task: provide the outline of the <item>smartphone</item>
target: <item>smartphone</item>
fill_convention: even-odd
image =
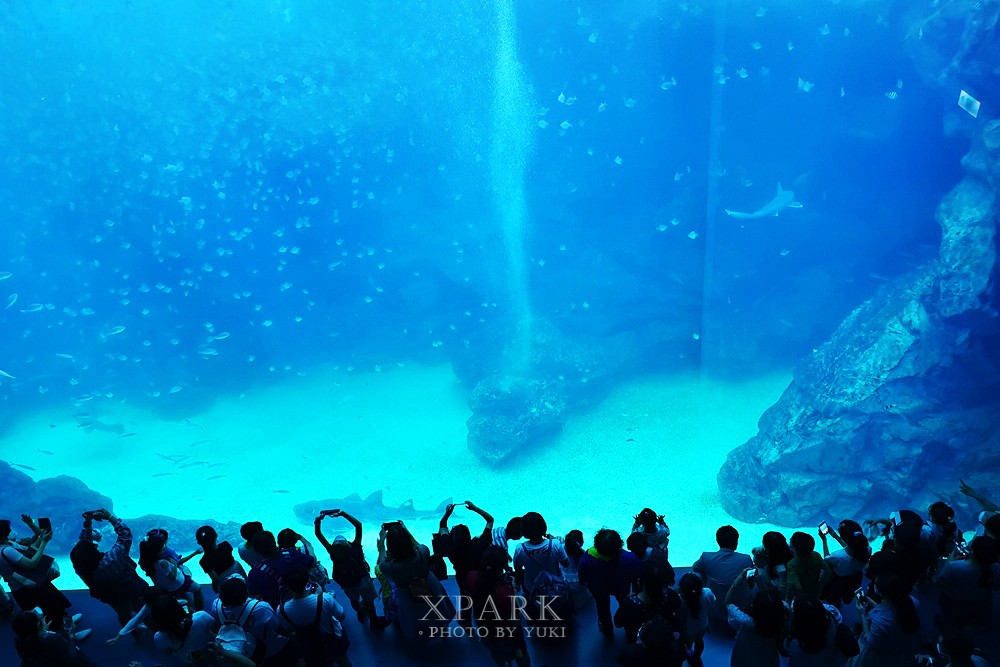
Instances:
[[[751,569],[746,571],[745,576],[746,580],[748,581],[752,580],[756,573],[756,569]]]
[[[44,517],[38,518],[37,524],[39,529],[45,531],[52,532],[52,526],[50,518]]]
[[[855,591],[855,598],[859,603],[864,601],[866,597],[865,592],[863,588],[860,588]]]
[[[829,534],[830,530],[828,523],[824,521],[819,524],[818,528],[820,535],[825,535]]]

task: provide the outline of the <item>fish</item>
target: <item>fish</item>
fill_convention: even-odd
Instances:
[[[418,510],[414,508],[412,500],[408,500],[398,507],[385,506],[383,499],[383,492],[379,489],[363,499],[355,493],[343,498],[332,498],[298,504],[292,510],[302,522],[311,523],[320,512],[325,509],[336,508],[344,510],[356,517],[361,521],[375,524],[398,520],[415,520],[429,518],[440,518],[448,505],[452,503],[452,498],[445,499],[435,510]]]
[[[0,281],[6,280],[12,277],[14,275],[10,272],[4,271],[0,273]]]
[[[209,464],[205,461],[193,461],[179,465],[179,468],[187,468],[205,465]]]
[[[175,475],[178,473],[174,472],[158,472],[160,473],[155,473],[151,476],[154,477],[162,477],[166,476]]]
[[[8,296],[4,310],[11,308],[16,302],[18,298],[18,293],[13,293]]]
[[[175,454],[177,455],[168,455],[160,453],[157,453],[157,456],[175,463],[178,463],[182,461],[187,459],[192,458],[191,455]]]
[[[123,433],[118,436],[120,438],[126,438],[133,437],[138,435],[138,433],[134,432],[125,432],[127,433]]]
[[[290,491],[282,489],[278,489],[280,490],[273,490],[273,493],[282,494],[288,494],[291,492]]]
[[[55,453],[49,450],[38,449],[37,451],[42,454],[51,456]]]
[[[4,377],[10,379],[17,379],[12,375],[5,371],[1,369],[0,370],[0,377]]]
[[[755,219],[770,216],[776,216],[780,213],[790,208],[803,208],[802,204],[796,201],[792,190],[784,190],[779,182],[775,197],[761,208],[751,213],[739,212],[727,209],[725,211],[727,215],[739,219]]]
[[[104,422],[99,419],[93,420],[82,420],[78,421],[78,428],[83,428],[85,432],[101,431],[115,434],[121,437],[127,433],[123,424],[119,423],[108,423]]]
[[[12,463],[11,466],[20,468],[25,470],[32,471],[37,470],[33,467],[24,464]]]
[[[219,479],[227,477],[227,475],[214,475],[207,478],[207,481],[210,481]]]

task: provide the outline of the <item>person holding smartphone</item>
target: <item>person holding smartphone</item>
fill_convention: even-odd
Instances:
[[[77,543],[69,554],[75,571],[88,588],[92,597],[113,607],[120,625],[124,626],[144,605],[144,598],[149,586],[137,573],[137,565],[129,556],[133,540],[131,529],[108,510],[102,509],[84,512],[82,529]],[[95,521],[108,523],[115,529],[116,541],[107,552],[101,552],[97,547],[93,525]]]
[[[872,552],[868,540],[863,533],[862,528],[856,521],[845,520],[840,522],[836,531],[832,531],[826,522],[820,524],[818,532],[822,545],[823,557],[833,573],[830,580],[823,590],[822,595],[823,601],[836,606],[849,603],[854,592],[861,584],[864,574],[864,569],[870,558]],[[843,548],[831,552],[828,543],[831,538]]]
[[[920,651],[919,620],[914,601],[908,592],[908,582],[891,572],[878,576],[873,586],[881,601],[877,602],[861,589],[857,590],[857,606],[862,615],[863,629],[859,636],[860,654],[854,657],[850,663],[852,667],[893,667],[911,664],[914,656]]]
[[[58,628],[72,627],[79,617],[67,618],[67,611],[71,605],[69,601],[52,583],[53,573],[57,575],[58,571],[53,569],[54,560],[44,552],[51,538],[51,531],[41,531],[29,515],[21,515],[22,521],[32,531],[32,537],[19,540],[14,535],[10,521],[5,519],[0,520],[0,576],[7,582],[16,603],[24,612],[38,607],[51,625]],[[81,641],[91,634],[90,629],[73,633],[76,640]]]

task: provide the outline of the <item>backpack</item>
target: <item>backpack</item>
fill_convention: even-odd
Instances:
[[[247,625],[252,615],[253,611],[260,601],[248,599],[244,603],[240,611],[235,618],[228,617],[221,601],[217,601],[217,619],[221,625],[214,641],[217,645],[228,650],[248,657],[252,655],[256,647],[256,638],[247,631]]]
[[[837,626],[835,637],[835,643],[838,649],[844,657],[851,658],[860,654],[860,644],[852,629],[846,623],[840,622]],[[836,619],[830,614],[831,621],[836,623]]]
[[[362,584],[366,574],[365,569],[350,546],[341,547],[334,545],[329,551],[333,567],[333,579],[343,588],[350,588]]]
[[[526,613],[533,621],[545,623],[551,625],[569,625],[575,615],[575,607],[573,603],[569,586],[565,580],[546,571],[541,571],[535,579],[530,598],[526,605]]]
[[[348,641],[346,636],[337,637],[332,633],[325,632],[321,629],[323,602],[323,593],[318,593],[317,598],[317,604],[316,613],[312,623],[304,625],[297,625],[289,617],[286,612],[284,602],[280,607],[280,614],[292,629],[291,641],[296,650],[298,658],[308,667],[327,667],[333,664],[336,658],[346,652]]]

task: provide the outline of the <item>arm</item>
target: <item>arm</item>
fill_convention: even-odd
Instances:
[[[245,667],[255,667],[256,663],[250,658],[239,653],[228,650],[213,642],[206,645],[205,650],[205,654],[216,656],[222,663],[226,664],[239,665]]]
[[[829,557],[830,553],[827,538],[827,534],[820,532],[819,533],[820,540],[822,544],[823,556],[824,558]]]
[[[494,517],[484,510],[475,505],[470,501],[465,501],[465,504],[468,509],[480,515],[486,522],[486,530],[491,532],[494,524]]]
[[[824,559],[817,554],[820,566],[819,579],[818,584],[821,592],[826,584],[832,579],[833,575],[832,569]]]
[[[83,516],[84,521],[78,540],[80,542],[89,542],[93,540],[92,517],[90,513],[84,513]]]
[[[197,550],[190,554],[181,558],[178,565],[182,565],[189,561],[195,557],[202,554],[204,552],[200,549]]]
[[[359,546],[360,546],[362,542],[363,527],[359,520],[348,513],[340,510],[337,515],[342,517],[352,524],[355,530],[355,538],[351,541]]]
[[[378,536],[377,542],[378,560],[380,563],[387,560],[387,555],[385,543],[386,531],[384,524]]]
[[[108,644],[114,644],[121,638],[135,631],[142,622],[150,613],[147,605],[144,605],[133,617],[116,635],[107,641]]]
[[[47,532],[39,533],[39,537],[34,541],[35,553],[29,558],[12,549],[19,559],[11,561],[9,554],[6,549],[2,549],[4,559],[14,565],[28,569],[35,569],[38,565],[44,553],[45,548],[51,538],[51,533]]]
[[[321,545],[328,551],[331,549],[331,544],[323,534],[321,523],[324,515],[319,515],[314,520],[314,533]]]
[[[450,503],[446,506],[446,510],[440,521],[438,534],[445,535],[449,533],[448,525],[448,520],[453,512],[456,504]]]
[[[972,487],[961,481],[960,484],[960,492],[979,502],[983,509],[989,511],[1000,511],[1000,506],[981,495]]]
[[[122,522],[122,520],[108,511],[101,509],[99,515],[95,515],[96,518],[110,522],[114,529],[116,534],[116,541],[105,557],[114,560],[119,560],[127,558],[131,548],[133,540],[133,536],[130,528]]]

